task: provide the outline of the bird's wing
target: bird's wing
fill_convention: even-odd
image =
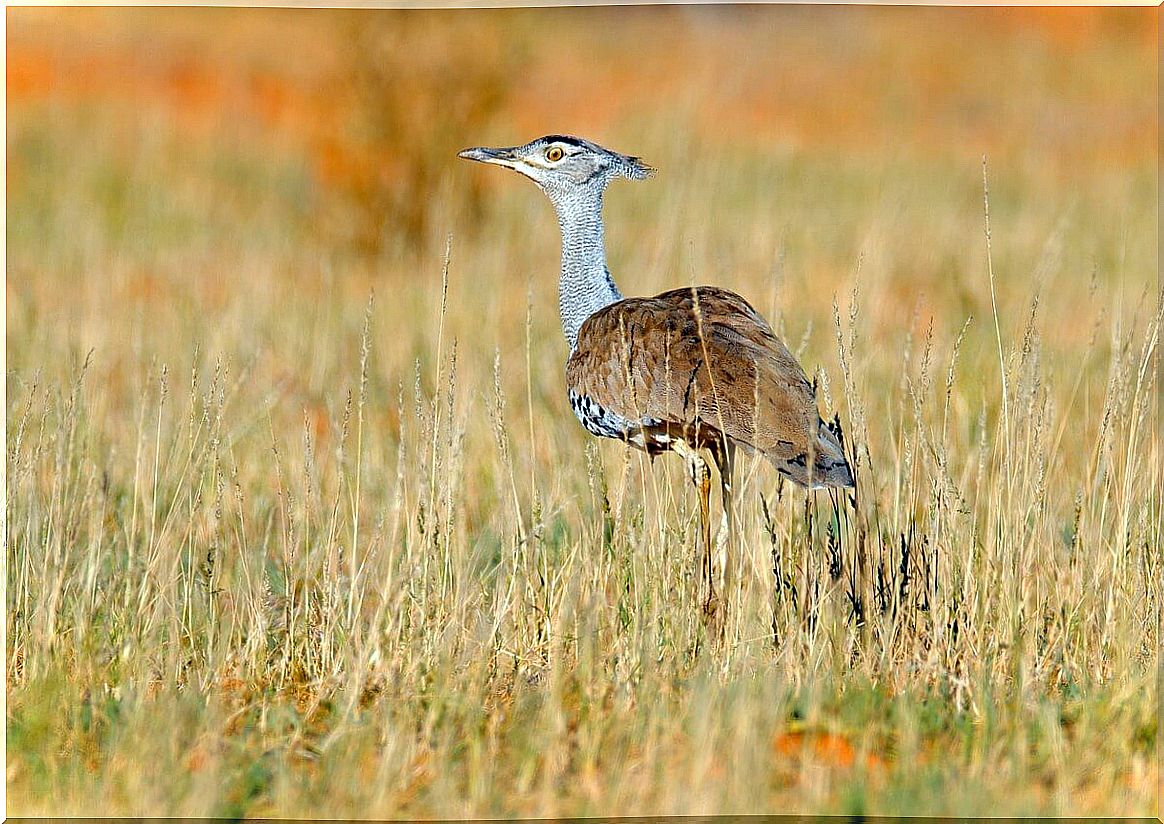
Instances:
[[[823,469],[845,458],[838,442],[828,443],[828,430],[820,424],[813,388],[799,364],[766,322],[742,297],[727,290],[704,286],[668,291],[653,297],[624,299],[600,310],[585,321],[566,369],[569,389],[630,420],[656,419],[681,429],[701,424],[715,428],[734,440],[762,453],[787,475],[801,483],[808,476],[806,461],[815,461],[814,477],[820,479]]]

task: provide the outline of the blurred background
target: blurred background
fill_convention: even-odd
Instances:
[[[877,171],[896,162],[965,164],[972,172],[984,153],[1001,169],[1020,167],[1066,197],[1080,196],[1110,175],[1143,168],[1155,153],[1155,15],[1144,9],[720,7],[408,11],[105,9],[15,9],[8,13],[9,196],[17,203],[36,192],[58,141],[82,133],[68,154],[103,157],[108,166],[162,145],[191,159],[171,193],[157,195],[178,209],[200,184],[211,206],[213,187],[230,178],[236,201],[256,192],[244,176],[249,163],[279,166],[304,224],[352,253],[373,254],[473,229],[485,189],[498,181],[452,161],[457,149],[476,143],[513,144],[552,131],[585,134],[661,163],[661,188],[682,186],[693,170],[728,155],[834,155]],[[217,168],[198,164],[211,151],[220,159]]]
[[[277,286],[314,292],[334,279],[357,296],[386,281],[395,291],[433,293],[434,267],[448,236],[472,246],[498,226],[489,218],[513,209],[536,268],[508,272],[521,316],[530,279],[551,294],[557,269],[555,226],[537,195],[502,175],[456,161],[455,152],[468,145],[510,145],[550,132],[576,133],[648,159],[661,173],[646,186],[624,187],[609,199],[612,267],[634,265],[622,278],[627,294],[644,293],[696,278],[741,288],[758,279],[765,292],[752,298],[775,311],[779,284],[826,315],[833,284],[889,244],[894,256],[870,322],[899,327],[901,310],[918,302],[956,324],[984,295],[980,165],[989,157],[996,227],[1027,239],[1028,256],[1003,261],[1022,303],[1067,234],[1073,234],[1069,279],[1085,291],[1097,271],[1106,287],[1155,275],[1156,15],[1145,9],[721,7],[388,11],[216,9],[15,9],[8,11],[8,366],[33,366],[70,341],[77,348],[148,339],[122,310],[168,318],[195,338],[233,306],[247,317],[246,271],[277,272]],[[739,272],[692,271],[692,254]],[[1084,334],[1078,323],[1046,330],[1054,339]],[[549,293],[536,316],[554,321]],[[1059,290],[1066,308],[1084,292]],[[118,323],[100,307],[115,300]],[[712,225],[738,225],[720,237]]]

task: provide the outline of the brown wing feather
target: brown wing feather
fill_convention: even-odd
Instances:
[[[838,443],[830,456],[819,455],[833,444],[824,443],[813,390],[802,368],[766,322],[742,297],[726,290],[707,286],[668,291],[654,297],[625,299],[600,310],[585,321],[566,369],[568,387],[605,408],[631,420],[660,419],[669,427],[691,430],[701,424],[719,430],[737,442],[759,451],[796,481],[806,482],[806,456],[818,457],[814,481],[821,481],[820,457],[826,457],[826,467],[844,459]]]

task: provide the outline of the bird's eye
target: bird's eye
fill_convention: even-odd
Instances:
[[[552,146],[546,150],[545,156],[548,161],[555,162],[561,160],[564,154],[563,149],[557,146]]]

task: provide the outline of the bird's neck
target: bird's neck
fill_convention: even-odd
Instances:
[[[602,210],[602,196],[600,192],[581,196],[555,203],[562,236],[562,260],[559,287],[559,308],[564,333],[572,352],[576,346],[579,330],[585,320],[596,311],[623,298],[606,267]]]

